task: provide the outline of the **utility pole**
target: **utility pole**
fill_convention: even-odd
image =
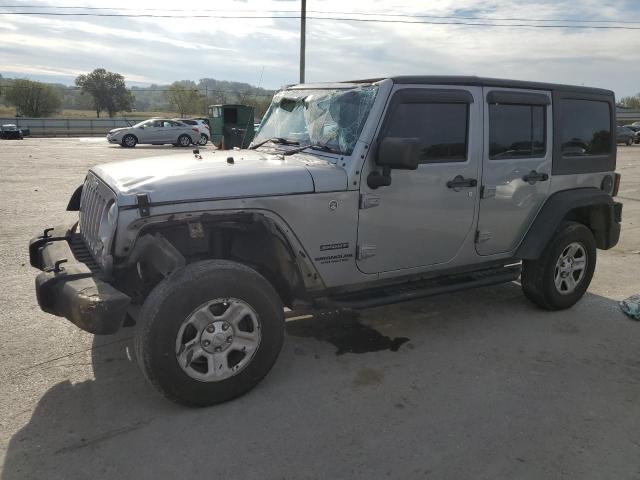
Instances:
[[[305,55],[306,33],[306,0],[301,0],[301,22],[300,45],[300,83],[305,83]]]

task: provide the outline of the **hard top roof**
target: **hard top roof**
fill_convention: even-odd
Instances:
[[[413,76],[404,76],[384,77],[371,79],[353,80],[344,83],[372,83],[384,80],[388,78],[397,84],[426,84],[480,86],[510,88],[519,88],[537,90],[566,91],[591,94],[609,95],[613,96],[615,94],[610,90],[590,87],[517,80],[502,79],[472,76],[444,76],[422,75],[417,75]]]

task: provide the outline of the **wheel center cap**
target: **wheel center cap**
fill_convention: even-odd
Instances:
[[[233,330],[228,322],[221,321],[217,321],[206,326],[201,335],[200,341],[202,348],[208,352],[213,353],[224,351],[230,346],[233,341]]]
[[[561,267],[561,272],[564,276],[568,276],[573,270],[573,265],[571,261],[572,260],[568,260],[564,262],[563,263]]]

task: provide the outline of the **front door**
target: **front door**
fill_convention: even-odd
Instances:
[[[162,121],[158,120],[152,120],[145,126],[144,133],[140,140],[141,143],[149,143],[160,142],[163,128],[162,127]]]
[[[373,158],[367,158],[363,171],[358,229],[357,268],[366,273],[379,273],[424,267],[450,262],[462,249],[466,239],[474,235],[473,228],[479,180],[479,167],[482,145],[482,103],[481,88],[477,87],[402,87],[393,90],[377,140],[386,137],[417,138],[421,144],[418,169],[413,171],[391,170],[391,185],[372,189],[367,186],[366,178],[373,171],[380,171]],[[375,147],[371,153],[375,158]]]
[[[550,92],[488,88],[484,87],[484,93],[485,143],[483,163],[483,174],[476,249],[479,255],[488,255],[509,252],[518,246],[547,196],[549,189],[552,158],[552,113]]]

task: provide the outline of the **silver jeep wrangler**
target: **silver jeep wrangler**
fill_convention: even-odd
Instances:
[[[611,90],[471,77],[410,76],[338,83],[294,85],[276,94],[250,149],[183,154],[101,165],[90,170],[83,185],[73,194],[67,209],[79,211],[79,222],[71,227],[48,228],[30,243],[31,264],[43,271],[36,279],[37,299],[43,311],[65,317],[91,334],[112,334],[125,325],[135,325],[135,348],[139,364],[147,379],[171,400],[200,407],[229,400],[253,388],[273,366],[284,341],[284,309],[364,308],[468,288],[520,279],[525,297],[546,310],[568,309],[584,295],[594,273],[597,249],[608,249],[618,243],[622,205],[614,201],[620,178],[616,173],[615,102]]]

